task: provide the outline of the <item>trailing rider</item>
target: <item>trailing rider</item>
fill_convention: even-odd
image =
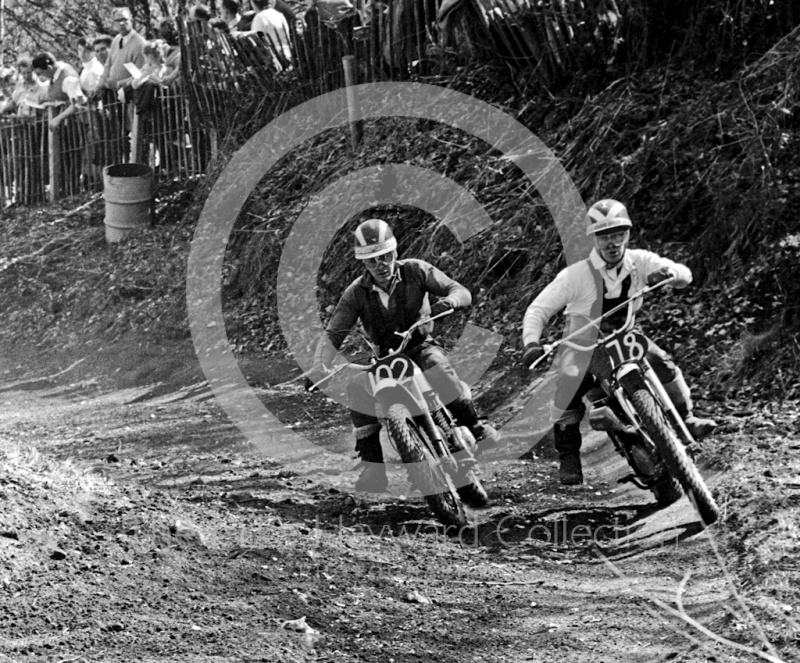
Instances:
[[[689,267],[645,250],[628,248],[632,224],[627,209],[620,201],[604,198],[591,206],[586,217],[586,234],[594,238],[594,246],[588,259],[577,262],[562,270],[528,307],[523,320],[523,345],[522,364],[527,368],[544,353],[540,340],[543,329],[549,319],[564,308],[570,332],[578,330],[589,321],[614,308],[646,285],[652,285],[669,278],[674,278],[674,287],[684,288],[693,280]],[[571,485],[583,483],[580,453],[582,442],[580,422],[586,409],[581,398],[594,386],[595,378],[587,371],[583,377],[570,360],[571,353],[566,353],[559,372],[551,412],[555,448],[560,459],[559,479],[562,484]],[[694,438],[698,439],[709,435],[716,426],[714,421],[696,417],[693,412],[690,390],[680,370],[666,353],[649,339],[646,356]],[[625,323],[627,312],[624,308],[603,321],[601,330],[608,333]],[[642,306],[638,300],[635,311]]]

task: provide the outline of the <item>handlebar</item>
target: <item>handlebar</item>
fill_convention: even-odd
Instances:
[[[401,344],[398,348],[389,352],[387,356],[402,353],[410,340],[414,331],[420,327],[428,323],[453,313],[454,309],[450,308],[434,316],[430,316],[420,319],[404,332],[395,332],[395,334],[403,337]]]
[[[540,363],[562,345],[581,351],[588,351],[593,350],[599,345],[599,341],[589,346],[582,346],[570,340],[584,332],[592,326],[599,326],[602,320],[625,307],[628,307],[626,321],[619,329],[626,329],[631,325],[633,317],[633,303],[647,294],[670,284],[676,280],[675,275],[650,286],[645,286],[635,293],[628,299],[613,308],[562,339],[551,344],[542,345],[544,353],[530,365],[529,370],[532,370]]]
[[[455,309],[449,309],[435,316],[428,316],[419,320],[410,327],[404,332],[395,332],[395,334],[402,337],[403,339],[397,349],[392,350],[384,357],[376,357],[375,362],[380,360],[403,352],[415,330],[428,323],[453,313]],[[364,371],[369,370],[370,365],[348,362],[344,362],[333,369],[317,382],[311,385],[308,390],[313,391],[343,370],[349,368],[360,371]]]

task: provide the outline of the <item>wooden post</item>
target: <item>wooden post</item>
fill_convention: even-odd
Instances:
[[[13,171],[14,165],[13,138],[14,126],[10,123],[0,128],[0,209],[4,207],[6,202],[12,202],[13,194]]]
[[[218,142],[217,133],[215,129],[211,128],[209,131],[210,149],[209,160],[211,161],[215,160],[218,154]],[[201,164],[200,172],[204,172],[207,168],[208,164]]]
[[[351,145],[353,150],[357,150],[363,136],[363,121],[360,116],[360,106],[356,88],[357,78],[355,67],[355,56],[351,55],[346,55],[342,57],[344,71],[350,127]]]
[[[140,122],[139,115],[135,107],[133,107],[130,141],[130,152],[129,163],[138,163],[139,152],[140,128]],[[124,113],[128,109],[123,109]]]
[[[48,106],[48,148],[49,170],[49,181],[50,185],[49,200],[52,203],[58,200],[61,187],[61,164],[60,127],[52,128],[49,123],[53,119],[56,114],[56,109],[52,106]]]

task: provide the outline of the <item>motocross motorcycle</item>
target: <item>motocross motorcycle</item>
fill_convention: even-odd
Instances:
[[[635,302],[647,294],[670,283],[675,279],[666,279],[656,284],[642,288],[629,299],[557,342],[543,346],[546,353],[531,365],[532,369],[562,345],[576,352],[592,352],[588,370],[596,377],[599,384],[586,395],[592,402],[589,412],[589,422],[593,429],[606,432],[620,455],[627,461],[633,473],[621,478],[619,483],[630,482],[642,489],[650,490],[659,505],[666,506],[678,500],[683,490],[690,499],[704,524],[709,526],[719,518],[719,508],[687,449],[695,442],[645,355],[648,347],[647,339],[633,324]],[[610,333],[604,333],[601,328],[601,321],[626,307],[628,312],[624,324]],[[581,345],[572,340],[592,327],[598,327],[598,341],[591,345]]]
[[[398,348],[382,357],[376,347],[369,343],[373,357],[369,365],[350,363],[341,364],[310,388],[315,389],[345,368],[367,371],[369,387],[377,402],[377,411],[392,444],[405,465],[411,485],[420,491],[437,519],[447,527],[463,528],[469,524],[464,505],[478,508],[488,505],[488,496],[480,481],[475,456],[476,442],[468,428],[460,426],[433,389],[420,368],[404,351],[416,329],[427,323],[451,312],[446,311],[439,315],[419,320],[404,333],[395,332],[403,338]]]

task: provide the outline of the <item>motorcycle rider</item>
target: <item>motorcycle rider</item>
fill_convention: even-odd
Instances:
[[[564,308],[570,332],[578,330],[588,322],[620,304],[640,288],[674,277],[674,287],[684,288],[693,280],[689,267],[645,250],[628,248],[632,224],[627,209],[621,202],[611,199],[602,199],[589,208],[586,218],[586,234],[594,238],[594,246],[588,259],[577,262],[562,270],[556,277],[529,305],[523,319],[523,343],[522,364],[527,368],[545,352],[539,342],[544,326],[553,315]],[[580,422],[586,409],[582,400],[595,383],[594,377],[587,371],[581,380],[573,363],[571,368],[562,361],[551,408],[554,444],[560,460],[559,479],[562,484],[573,485],[584,482],[579,452],[582,442]],[[697,418],[693,413],[690,391],[680,370],[664,351],[649,339],[646,356],[695,440],[709,435],[717,425],[713,420]],[[620,327],[626,320],[627,306],[603,321],[601,331],[607,332]],[[642,307],[640,300],[635,303],[635,311]]]
[[[338,303],[317,348],[310,384],[330,366],[338,350],[353,327],[360,320],[371,342],[380,349],[381,357],[400,345],[401,339],[395,332],[404,332],[422,318],[440,314],[450,309],[467,308],[471,303],[471,294],[468,289],[450,278],[434,266],[422,260],[397,258],[397,241],[390,226],[382,219],[369,219],[360,224],[354,234],[354,257],[364,265],[366,271],[348,286]],[[467,386],[460,381],[441,346],[432,337],[433,321],[415,331],[404,352],[421,368],[426,371],[429,381],[459,423],[469,428],[482,450],[495,446],[499,438],[497,431],[488,423],[480,421]],[[379,437],[380,425],[375,413],[375,401],[369,389],[365,373],[347,385],[358,455],[364,466],[355,486],[357,491],[384,492],[388,483]],[[429,300],[431,295],[439,298],[432,306]]]

